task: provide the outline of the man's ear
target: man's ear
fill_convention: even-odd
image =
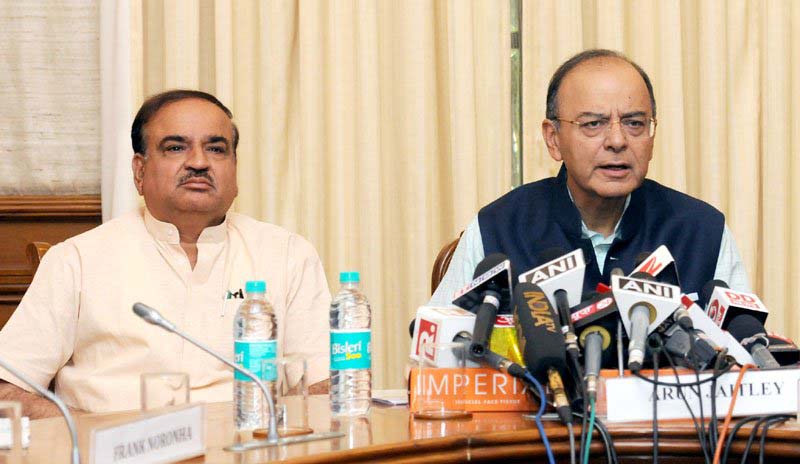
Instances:
[[[558,128],[556,127],[554,122],[548,119],[544,119],[542,122],[542,135],[551,158],[558,162],[563,161],[558,142]]]
[[[135,153],[132,159],[132,171],[135,185],[138,192],[140,196],[143,195],[143,185],[144,171],[146,159],[144,155],[139,153]]]

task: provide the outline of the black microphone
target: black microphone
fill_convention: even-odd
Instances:
[[[507,257],[500,253],[494,253],[485,257],[475,268],[473,281],[455,296],[453,303],[476,314],[475,325],[472,334],[472,342],[469,349],[473,356],[481,357],[487,350],[491,335],[498,312],[503,308],[506,313],[510,305],[511,275],[511,264]]]
[[[562,248],[553,247],[545,250],[539,255],[538,261],[545,263],[519,276],[519,281],[538,285],[546,294],[551,304],[556,308],[561,330],[565,338],[566,350],[575,364],[577,370],[581,370],[577,361],[580,353],[577,339],[570,315],[570,306],[580,304],[586,267],[582,248],[566,254]]]
[[[528,370],[539,382],[543,383],[547,382],[554,394],[554,400],[558,414],[563,423],[567,424],[572,423],[571,411],[562,378],[568,374],[564,336],[557,328],[557,316],[542,289],[534,284],[523,282],[518,283],[514,291],[514,305],[517,316],[518,333],[525,363]]]
[[[662,333],[663,341],[663,345],[667,352],[674,356],[678,364],[687,367],[691,367],[698,370],[702,370],[711,365],[716,358],[719,352],[719,348],[717,344],[701,330],[692,328],[686,328],[677,323],[673,323]]]
[[[586,384],[586,389],[589,399],[596,399],[597,389],[597,382],[604,355],[610,355],[610,347],[614,338],[613,334],[619,320],[619,314],[613,298],[610,294],[597,294],[589,297],[577,307],[573,308],[571,316],[579,340],[584,349],[584,374],[583,379]]]
[[[796,365],[800,359],[800,351],[795,343],[790,339],[777,333],[769,332],[767,334],[769,340],[769,344],[768,348],[770,352],[776,360],[781,366]]]
[[[664,244],[651,253],[646,251],[638,254],[635,263],[635,268],[630,276],[638,276],[642,277],[648,275],[655,279],[656,281],[680,287],[680,281],[675,261],[668,249]],[[693,322],[687,310],[681,306],[672,315],[673,320],[681,326],[684,330],[689,331],[693,328]]]
[[[500,355],[490,350],[486,350],[482,356],[474,356],[471,351],[466,349],[467,358],[471,361],[510,375],[526,382],[525,375],[525,368],[507,358]],[[462,331],[457,334],[453,339],[454,342],[462,343],[467,348],[472,344],[472,338],[470,332]]]
[[[748,350],[759,368],[773,369],[781,366],[768,350],[769,341],[763,324],[754,316],[744,313],[735,316],[727,326],[728,332],[741,343],[744,348]]]
[[[654,277],[660,282],[681,287],[676,263],[673,256],[665,245],[660,245],[653,253],[643,252],[637,255],[635,267],[631,274],[642,272],[650,275]]]
[[[730,289],[724,281],[714,280],[707,283],[703,288],[703,294],[707,302],[706,314],[722,329],[727,329],[729,323],[737,316],[741,314],[747,314],[754,317],[763,325],[768,317],[768,310],[757,295],[750,293],[742,292]]]
[[[39,394],[52,402],[57,406],[64,418],[70,433],[72,447],[71,454],[71,460],[72,464],[80,464],[80,455],[78,445],[78,441],[77,430],[73,419],[67,407],[60,398],[48,390],[42,388],[19,371],[0,359],[0,366],[8,371],[24,383],[32,388]],[[19,434],[21,444],[21,430],[11,430],[15,437]]]

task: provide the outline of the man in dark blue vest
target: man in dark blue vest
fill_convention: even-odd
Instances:
[[[656,103],[650,79],[640,67],[619,53],[608,50],[587,50],[569,59],[556,70],[548,86],[546,118],[542,123],[542,133],[551,158],[563,164],[557,176],[521,186],[483,208],[464,232],[445,276],[429,303],[443,306],[451,301],[453,293],[471,281],[475,266],[488,254],[501,251],[511,259],[515,282],[518,275],[543,263],[542,252],[556,246],[568,252],[581,247],[587,264],[583,290],[592,291],[599,282],[609,283],[611,269],[620,268],[627,274],[634,268],[637,255],[666,245],[675,259],[683,291],[691,296],[699,293],[705,283],[714,278],[724,280],[735,290],[750,291],[746,273],[734,241],[722,214],[710,205],[645,178],[652,155],[656,126]]]

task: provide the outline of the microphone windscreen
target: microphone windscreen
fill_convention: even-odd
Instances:
[[[554,260],[568,253],[566,250],[560,247],[551,247],[544,250],[538,254],[538,259],[540,264],[544,264]]]
[[[634,278],[651,281],[654,281],[655,279],[652,275],[646,272],[642,271],[638,271],[630,275],[629,277]]]
[[[564,337],[556,323],[558,319],[553,307],[549,302],[543,290],[537,285],[524,282],[516,285],[513,296],[514,306],[517,313],[518,335],[526,366],[533,376],[541,382],[547,382],[547,372],[550,367],[557,369],[562,376],[567,378],[566,347]]]
[[[701,291],[701,296],[703,301],[709,302],[715,288],[718,287],[729,288],[728,284],[724,281],[716,279],[707,282],[703,287]]]
[[[733,318],[727,327],[728,332],[738,341],[741,342],[755,335],[764,334],[766,339],[765,329],[759,320],[748,314],[739,314]]]
[[[486,256],[482,261],[478,263],[474,271],[473,275],[473,279],[475,279],[499,264],[508,259],[507,256],[501,253],[493,253]]]
[[[634,263],[634,268],[636,268],[640,266],[652,253],[653,252],[648,251],[644,251],[636,255],[636,257]]]

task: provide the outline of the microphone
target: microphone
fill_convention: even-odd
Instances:
[[[727,327],[728,331],[738,340],[747,351],[751,353],[756,364],[760,368],[772,369],[779,368],[780,364],[774,358],[767,348],[769,343],[764,326],[757,318],[749,314],[742,313],[732,318]]]
[[[749,364],[754,364],[752,357],[731,334],[723,330],[712,321],[698,304],[693,301],[686,295],[681,295],[681,309],[684,309],[691,316],[695,330],[699,330],[709,337],[712,342],[723,349],[727,349],[728,354],[734,357],[737,363],[742,365]]]
[[[256,383],[265,395],[270,415],[267,442],[277,445],[280,441],[277,434],[277,422],[274,402],[271,393],[261,381],[253,374],[249,371],[228,360],[205,345],[179,330],[175,325],[163,318],[158,311],[142,303],[137,302],[133,306],[133,312],[147,322],[160,327],[169,332],[172,332],[211,355],[228,366],[248,377]]]
[[[422,351],[424,343],[450,341],[461,332],[471,332],[475,325],[476,314],[455,306],[445,307],[420,306],[417,310],[415,319],[411,321],[412,338],[410,358],[416,360],[425,355]]]
[[[645,252],[640,253],[636,258],[636,266],[630,276],[646,274],[654,278],[656,281],[680,287],[681,286],[675,261],[668,249],[665,245],[661,245],[653,253]],[[673,320],[680,325],[680,327],[689,332],[693,327],[693,322],[687,311],[681,305],[673,314]]]
[[[653,253],[643,252],[637,255],[636,266],[630,275],[642,272],[650,275],[654,277],[660,282],[681,287],[675,260],[665,245],[661,245]]]
[[[603,355],[609,353],[609,348],[614,338],[612,335],[619,320],[619,314],[613,297],[607,294],[599,294],[588,299],[573,310],[571,317],[579,340],[584,349],[584,374],[583,379],[586,384],[586,391],[589,399],[596,399],[598,378],[600,369],[603,364]]]
[[[767,334],[769,341],[768,348],[770,352],[781,366],[794,365],[800,361],[800,351],[795,343],[787,337],[769,331]]]
[[[58,408],[64,417],[66,423],[70,433],[72,447],[71,454],[71,464],[80,464],[80,455],[78,445],[78,441],[77,430],[73,419],[67,407],[60,398],[48,390],[42,388],[19,371],[8,364],[4,360],[0,359],[0,366],[8,371],[24,383],[32,388],[39,394],[54,403]],[[16,435],[19,434],[21,444],[21,431],[11,430],[15,436],[14,440],[16,440]]]
[[[580,304],[586,265],[582,249],[577,249],[570,253],[563,255],[563,249],[557,248],[551,248],[543,252],[540,257],[540,261],[545,261],[545,263],[519,276],[519,282],[527,282],[538,285],[545,293],[551,305],[555,306],[565,340],[567,353],[576,360],[579,355],[578,342],[570,315],[570,307]]]
[[[523,353],[523,358],[529,372],[541,383],[548,382],[554,394],[554,400],[558,414],[562,422],[566,424],[572,423],[571,409],[565,390],[562,377],[568,374],[566,359],[564,335],[557,329],[556,321],[557,317],[544,292],[539,286],[525,282],[516,285],[513,297],[519,331],[522,336],[520,343]]]
[[[663,345],[668,352],[676,357],[680,364],[686,367],[693,367],[699,370],[702,370],[711,365],[718,354],[718,346],[705,333],[700,330],[691,328],[687,329],[676,323],[670,326],[664,331],[662,335],[664,339]]]
[[[725,330],[733,319],[740,314],[747,314],[753,316],[762,326],[766,321],[768,314],[768,310],[759,297],[752,293],[740,292],[730,289],[724,281],[718,280],[713,280],[705,284],[702,291],[704,298],[708,303],[706,311],[707,315],[720,327]]]
[[[680,291],[679,287],[634,277],[612,276],[612,291],[619,310],[620,317],[630,340],[628,350],[628,368],[634,371],[641,370],[644,359],[646,344],[646,337],[664,322],[680,305]]]
[[[473,281],[456,294],[453,300],[454,304],[475,313],[476,317],[469,350],[474,356],[481,357],[488,349],[488,345],[497,315],[501,308],[509,308],[511,286],[511,264],[507,257],[500,253],[494,253],[485,257],[476,267],[474,274]]]
[[[491,350],[487,350],[482,356],[476,357],[467,349],[467,355],[470,360],[525,381],[525,368],[505,357],[499,355]],[[458,342],[464,344],[467,348],[472,342],[472,337],[469,332],[463,331],[457,334],[453,339],[454,342]]]

